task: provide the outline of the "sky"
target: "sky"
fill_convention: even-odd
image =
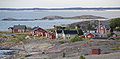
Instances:
[[[120,0],[0,0],[0,8],[55,8],[70,7],[120,7]]]

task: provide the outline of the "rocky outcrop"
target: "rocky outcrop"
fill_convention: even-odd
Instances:
[[[64,17],[60,16],[47,16],[41,19],[42,20],[49,20],[60,19],[64,19]]]
[[[17,21],[17,19],[11,18],[4,18],[6,19],[2,19],[2,21]]]
[[[83,15],[79,16],[71,17],[74,19],[107,19],[104,17],[97,16],[89,15]]]
[[[1,20],[4,21],[33,21],[35,19],[21,19],[9,18],[5,18]]]
[[[81,20],[85,19],[83,20],[87,19],[85,20],[94,19],[92,20],[97,19],[106,19],[108,18],[98,16],[88,15],[83,15],[79,16],[69,17],[57,16],[47,16],[40,19],[20,19],[8,18],[2,19],[2,21],[27,21],[40,20],[52,20],[65,19],[74,19],[72,20],[76,19]]]
[[[74,28],[76,26],[81,26],[79,27],[83,30],[89,30],[87,29],[91,30],[95,30],[98,25],[99,25],[99,20],[89,20],[91,21],[86,21],[78,22],[70,24],[68,24],[68,27]],[[100,23],[106,26],[110,26],[108,24],[108,20],[104,21],[100,21]]]
[[[79,16],[69,17],[55,16],[47,16],[42,18],[41,20],[48,20],[61,19],[106,19],[108,18],[98,16],[88,15],[83,15]]]

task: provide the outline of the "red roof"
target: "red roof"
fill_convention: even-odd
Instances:
[[[94,34],[90,33],[85,36],[88,38],[94,38],[96,36]]]

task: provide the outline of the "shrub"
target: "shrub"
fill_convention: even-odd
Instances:
[[[19,41],[24,41],[26,36],[27,35],[18,35],[17,38]]]
[[[78,33],[79,31],[78,35],[83,35],[84,34],[82,30],[80,29],[78,29]]]
[[[85,57],[84,56],[80,56],[80,59],[85,59]]]
[[[111,29],[115,30],[120,31],[120,18],[114,18],[109,21],[109,26],[110,24]]]
[[[70,39],[70,43],[71,42],[83,41],[82,37],[81,39],[77,34],[76,36]]]
[[[64,44],[66,42],[64,41],[59,41],[60,44]]]

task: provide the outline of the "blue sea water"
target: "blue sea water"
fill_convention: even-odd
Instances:
[[[11,27],[15,25],[22,24],[20,25],[25,25],[29,27],[41,26],[39,27],[46,29],[53,28],[54,25],[63,25],[70,24],[75,22],[79,22],[81,20],[67,20],[61,19],[59,20],[45,20],[31,21],[0,21],[0,31],[7,31],[9,26],[10,27]]]
[[[118,17],[120,16],[120,10],[116,10],[106,11],[89,11],[85,10],[87,11],[82,10],[84,11],[80,10],[45,10],[31,11],[33,10],[29,11],[31,10],[27,11],[26,10],[24,11],[6,11],[2,10],[4,11],[0,10],[0,19],[9,18],[15,18],[19,19],[17,18],[21,19],[25,18],[23,19],[37,19],[35,18],[39,19],[46,16],[56,16],[54,15],[61,16],[69,16],[67,17],[71,16],[75,16],[86,15],[91,15],[102,16],[107,18],[111,18]]]
[[[39,11],[41,10],[35,11],[4,11],[0,10],[0,20],[5,18],[9,18],[24,19],[40,19],[46,16],[67,16],[65,17],[74,16],[88,15],[92,15],[105,17],[111,19],[109,18],[113,18],[120,17],[120,10],[114,11],[115,10],[107,11],[89,11],[85,10],[87,11],[73,10],[49,10],[43,11],[45,10]],[[0,31],[7,31],[7,28],[12,26],[14,25],[21,24],[26,25],[30,27],[39,26],[45,29],[52,28],[53,28],[53,25],[69,24],[76,22],[78,22],[81,20],[67,20],[62,19],[58,20],[44,20],[30,21],[0,21]]]

